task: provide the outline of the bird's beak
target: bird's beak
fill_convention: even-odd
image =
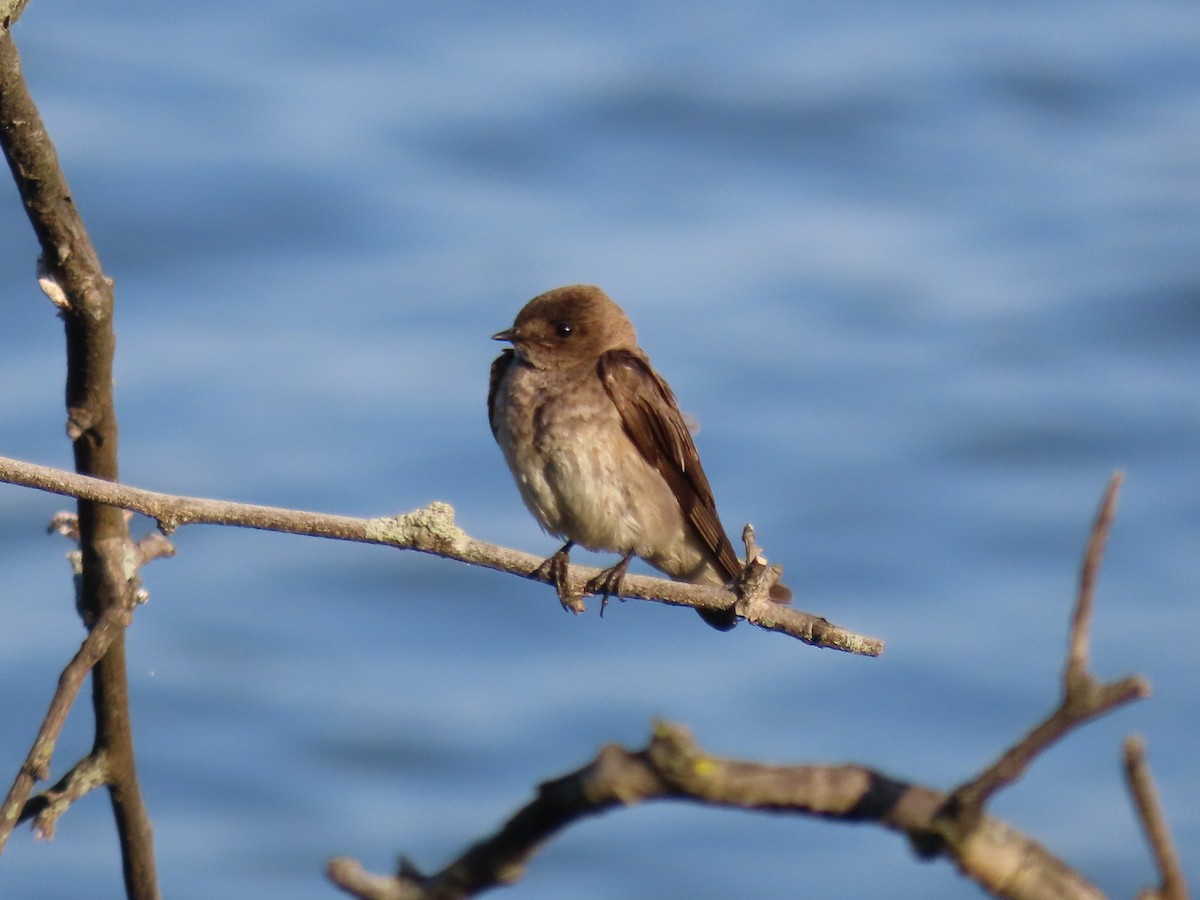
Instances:
[[[491,339],[498,341],[502,341],[513,342],[517,336],[517,331],[515,327],[513,327],[494,334]]]

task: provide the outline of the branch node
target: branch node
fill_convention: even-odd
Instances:
[[[957,852],[961,852],[983,820],[985,807],[995,793],[1019,779],[1039,755],[1078,726],[1119,706],[1149,694],[1149,685],[1137,675],[1106,684],[1096,679],[1089,667],[1090,628],[1096,583],[1105,545],[1115,514],[1116,500],[1124,476],[1118,471],[1110,479],[1091,530],[1084,554],[1076,600],[1072,613],[1062,696],[1057,707],[1017,743],[1009,748],[975,778],[958,786],[946,797],[931,822],[930,830]]]
[[[60,284],[57,277],[43,255],[39,255],[37,263],[37,273],[39,286],[42,291],[60,311],[71,311],[71,303],[66,293]]]
[[[409,857],[402,855],[398,862],[397,873],[398,877],[420,883],[425,881],[427,876],[422,872],[418,868]]]
[[[703,787],[718,769],[713,760],[700,749],[690,731],[683,726],[664,721],[656,721],[651,741],[644,752],[648,761],[663,779],[689,794],[698,795],[703,794]]]
[[[77,513],[70,511],[60,511],[53,516],[47,528],[47,533],[56,533],[77,543],[79,539],[79,523]]]
[[[750,607],[770,608],[770,589],[779,582],[782,575],[782,567],[769,565],[767,559],[756,542],[753,526],[748,522],[744,527],[742,537],[745,549],[745,563],[742,571],[732,586],[738,597],[736,612],[744,618],[750,619]]]
[[[437,553],[451,550],[461,543],[466,535],[455,523],[454,509],[450,504],[440,501],[434,501],[427,506],[396,517],[378,517],[367,521],[366,536],[371,540],[377,540],[403,548],[408,548]]]
[[[162,558],[169,558],[175,556],[177,551],[173,544],[159,531],[147,533],[136,545],[141,556],[143,564]]]
[[[108,775],[103,753],[94,753],[81,760],[51,788],[26,802],[26,811],[33,811],[33,822],[32,829],[36,840],[53,840],[57,821],[75,801],[105,784]],[[23,813],[21,819],[27,818],[27,814]]]

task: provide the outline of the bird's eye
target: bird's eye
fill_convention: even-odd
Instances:
[[[564,339],[570,337],[574,330],[573,326],[568,323],[560,323],[555,326],[555,332],[557,336]]]

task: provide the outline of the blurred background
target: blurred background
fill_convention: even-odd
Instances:
[[[1147,675],[1155,695],[1069,737],[992,808],[1120,897],[1155,877],[1119,772],[1121,737],[1142,732],[1192,884],[1200,883],[1198,447],[1200,438],[1200,8],[1194,2],[914,3],[489,3],[243,2],[215,4],[34,0],[14,30],[30,82],[118,298],[118,398],[123,480],[157,490],[373,517],[447,500],[471,535],[541,554],[556,549],[523,508],[485,421],[490,340],[532,295],[566,282],[600,283],[627,310],[655,364],[702,427],[697,440],[728,531],[752,520],[769,558],[784,565],[798,606],[888,642],[878,661],[819,650],[744,626],[720,635],[687,611],[634,601],[571,618],[543,586],[413,553],[228,529],[188,527],[174,537],[180,554],[144,572],[151,599],[128,632],[136,741],[166,897],[337,897],[321,870],[338,853],[388,871],[400,852],[435,870],[529,799],[537,782],[584,764],[606,741],[643,745],[655,715],[687,723],[710,751],[770,762],[857,762],[944,789],[975,773],[1055,704],[1078,563],[1097,500],[1114,468],[1129,475],[1099,589],[1092,657],[1099,676]],[[538,855],[512,897],[970,896],[978,892],[944,863],[916,863],[903,839],[875,828],[653,803],[572,827]],[[62,668],[81,640],[62,539],[43,534],[62,498],[0,486],[0,776],[7,785],[28,750]],[[10,180],[0,177],[0,454],[67,468],[61,326],[34,282],[36,244]],[[20,830],[0,862],[0,891],[22,899],[121,895],[118,849],[106,798],[95,794],[71,810],[48,845]],[[82,697],[55,756],[55,779],[90,746],[90,704]]]

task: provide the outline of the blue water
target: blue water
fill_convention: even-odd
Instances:
[[[1092,658],[1101,677],[1145,673],[1155,695],[1069,737],[992,808],[1121,897],[1155,877],[1118,772],[1121,737],[1142,732],[1193,886],[1199,882],[1200,489],[1200,7],[1190,2],[743,4],[341,4],[250,2],[200,5],[36,0],[15,30],[30,82],[118,296],[118,389],[123,479],[150,488],[366,516],[447,500],[472,535],[539,553],[555,548],[524,511],[485,424],[484,397],[494,334],[532,294],[571,281],[600,283],[627,309],[655,363],[702,426],[698,441],[728,529],[752,519],[769,557],[785,565],[800,606],[888,642],[882,660],[851,658],[745,628],[718,635],[689,612],[632,602],[574,619],[540,586],[431,558],[278,535],[189,527],[175,536],[180,555],[145,571],[151,599],[128,634],[137,746],[166,897],[336,897],[320,873],[329,856],[348,853],[382,872],[402,853],[433,870],[525,802],[538,781],[582,765],[607,741],[642,745],[655,715],[687,723],[712,752],[776,762],[859,762],[943,788],[974,773],[1053,706],[1079,557],[1096,503],[1113,468],[1129,475],[1099,591]],[[581,824],[546,846],[512,896],[592,898],[770,896],[951,898],[977,894],[946,863],[918,864],[901,838],[871,828],[652,803]],[[60,499],[0,487],[0,777],[7,781],[27,751],[61,668],[80,640],[62,542],[41,532]],[[63,466],[71,460],[62,430],[62,329],[32,280],[36,247],[12,187],[0,178],[0,453]],[[0,862],[0,894],[25,898],[120,895],[119,863],[107,802],[97,794],[71,810],[48,845],[18,832]],[[81,700],[55,758],[55,778],[89,747],[89,704]]]

